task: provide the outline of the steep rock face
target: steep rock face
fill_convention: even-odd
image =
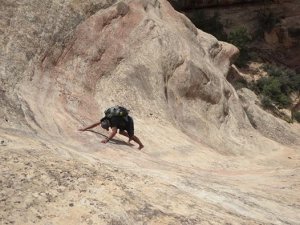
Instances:
[[[263,135],[269,138],[277,141],[281,143],[286,144],[294,143],[297,138],[297,134],[293,132],[291,128],[288,123],[283,120],[277,119],[271,114],[263,110],[261,106],[258,105],[259,101],[256,95],[248,89],[244,88],[237,91],[240,98],[246,113],[252,125]]]
[[[163,120],[168,120],[190,135],[217,149],[222,145],[222,152],[238,152],[242,143],[247,142],[248,132],[254,132],[234,90],[225,78],[231,62],[239,51],[233,46],[219,41],[212,36],[196,29],[192,23],[182,15],[175,12],[168,3],[156,1],[127,1],[117,3],[105,10],[100,10],[81,23],[84,17],[93,13],[73,12],[76,8],[85,8],[73,2],[63,6],[62,14],[52,14],[48,20],[39,14],[38,10],[32,15],[20,15],[34,18],[38,22],[22,26],[18,23],[7,32],[14,34],[6,45],[14,53],[4,57],[4,71],[2,81],[6,98],[16,99],[13,106],[8,105],[3,118],[7,121],[11,114],[7,113],[17,107],[21,113],[20,121],[30,125],[31,130],[39,130],[58,135],[65,135],[76,127],[83,119],[100,119],[95,116],[101,114],[103,109],[112,104],[120,104],[125,105],[142,118],[148,118],[151,113]],[[48,25],[48,21],[59,15],[67,22]],[[19,32],[29,34],[31,30],[38,30],[31,35],[24,35],[24,51],[20,52],[22,39],[18,36]],[[16,66],[21,68],[9,71],[13,60],[19,60]],[[98,3],[97,8],[107,8],[112,2]],[[53,34],[44,35],[47,29],[58,30]],[[64,14],[70,11],[74,13],[68,19]],[[54,2],[50,9],[59,7]],[[252,143],[248,143],[251,150]],[[29,54],[34,51],[38,54]],[[15,120],[16,116],[8,121]],[[62,123],[67,120],[67,124]]]
[[[90,119],[98,119],[95,115],[101,115],[103,109],[112,104],[124,104],[143,119],[152,114],[157,115],[160,119],[169,120],[194,137],[217,149],[222,145],[222,152],[237,152],[242,144],[247,141],[248,132],[253,132],[250,124],[241,106],[234,90],[225,78],[232,60],[238,52],[236,48],[226,43],[220,42],[210,35],[197,30],[189,20],[177,13],[166,2],[152,1],[131,1],[118,3],[104,11],[100,10],[79,25],[73,31],[70,25],[71,34],[62,32],[58,37],[54,35],[53,43],[47,47],[37,60],[32,61],[32,65],[26,68],[25,75],[17,75],[11,82],[16,82],[19,88],[17,93],[26,122],[30,124],[32,130],[42,130],[52,134],[65,135],[69,132],[83,120]],[[22,78],[22,83],[16,81]],[[67,120],[67,125],[61,122]]]
[[[298,176],[299,154],[291,148],[296,144],[297,134],[288,148],[264,137],[254,130],[235,91],[225,78],[229,68],[238,51],[234,46],[218,41],[212,36],[196,29],[186,17],[174,11],[168,2],[139,0],[127,1],[31,1],[24,3],[13,1],[1,8],[1,15],[5,15],[1,24],[1,97],[0,158],[1,184],[0,219],[5,223],[28,224],[190,224],[296,224],[299,220],[299,191]],[[107,134],[95,128],[93,132],[78,133],[77,128],[99,120],[104,109],[113,104],[122,104],[130,109],[136,123],[136,133],[147,147],[139,152],[118,136],[105,145],[98,142]]]
[[[77,1],[37,1],[33,0],[21,3],[17,1],[2,2],[0,7],[1,17],[0,35],[1,39],[0,43],[1,51],[0,55],[1,61],[0,69],[1,99],[2,106],[0,122],[9,127],[14,127],[17,120],[19,125],[24,124],[23,129],[28,124],[24,118],[24,112],[29,113],[31,118],[35,117],[24,100],[20,99],[20,94],[16,91],[23,80],[30,80],[34,77],[36,69],[39,67],[40,63],[50,46],[54,46],[58,49],[62,48],[72,36],[74,28],[86,18],[93,14],[97,11],[108,7],[116,1],[111,0],[103,1],[86,1],[81,3]],[[4,103],[5,101],[10,103]]]

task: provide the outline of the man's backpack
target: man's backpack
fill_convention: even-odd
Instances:
[[[104,111],[105,115],[105,117],[110,118],[115,117],[113,116],[122,117],[127,117],[129,113],[129,109],[128,111],[125,107],[119,106],[114,106],[109,108]]]

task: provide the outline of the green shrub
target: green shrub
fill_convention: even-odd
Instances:
[[[279,77],[285,74],[285,70],[283,68],[274,66],[274,65],[269,64],[265,64],[263,67],[264,70],[273,77]]]
[[[229,33],[227,40],[230,44],[231,43],[239,48],[240,51],[240,55],[236,62],[236,64],[241,67],[247,66],[246,65],[250,58],[249,53],[248,55],[249,50],[248,46],[252,40],[246,28],[242,27],[242,28],[237,29]]]
[[[227,40],[228,41],[236,46],[241,50],[242,49],[247,49],[250,42],[251,42],[251,38],[246,28],[245,27],[241,27],[229,33]]]
[[[291,102],[290,98],[286,95],[287,94],[282,92],[282,85],[279,80],[278,78],[270,77],[269,78],[265,78],[261,80],[259,85],[261,90],[261,94],[264,96],[269,98],[276,104],[280,107],[288,107],[291,103]]]
[[[273,106],[272,100],[270,98],[263,96],[262,100],[261,101],[263,107],[266,108],[272,108]]]
[[[259,29],[258,27],[258,32],[261,36],[265,31],[269,32],[278,24],[280,20],[278,16],[277,16],[269,9],[263,9],[259,11],[258,10],[257,14]]]
[[[286,108],[290,106],[292,102],[290,98],[290,94],[296,91],[300,91],[300,74],[296,74],[296,72],[292,70],[285,68],[281,67],[277,67],[273,65],[266,65],[263,67],[267,73],[268,71],[269,77],[263,77],[256,82],[255,84],[250,86],[252,90],[253,90],[258,94],[262,95],[262,104],[266,106],[269,105],[269,101],[281,108]]]
[[[278,104],[279,108],[286,108],[290,106],[292,102],[289,96],[288,96],[284,94],[281,94],[277,96],[276,95],[275,102]]]
[[[289,72],[288,78],[289,76],[289,86],[290,86],[292,91],[296,91],[300,92],[300,74],[298,74],[294,71],[290,73]]]
[[[294,112],[294,119],[298,122],[300,123],[300,112],[296,112],[295,114]]]
[[[277,77],[279,80],[281,84],[281,88],[284,93],[287,94],[294,91],[300,91],[300,74],[298,74],[293,70],[287,68],[274,66],[275,65],[266,64],[263,68],[270,76],[271,77]]]
[[[211,34],[220,40],[225,40],[226,38],[226,33],[225,33],[223,25],[220,20],[220,16],[216,11],[212,17],[209,17],[202,11],[199,10],[187,15],[197,28],[198,28],[206,32]]]
[[[262,92],[265,96],[274,97],[279,96],[281,93],[281,88],[280,90],[281,85],[278,79],[276,78],[268,78],[270,79],[265,79],[265,84],[263,86]]]
[[[263,77],[256,81],[253,86],[256,87],[256,92],[261,93],[266,85],[268,85],[270,78],[268,77]]]

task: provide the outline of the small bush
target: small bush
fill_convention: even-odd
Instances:
[[[294,112],[294,119],[298,122],[300,123],[300,112],[296,112],[295,114]]]
[[[269,98],[264,96],[261,101],[263,107],[266,108],[272,108],[273,106],[272,100]]]
[[[250,58],[249,53],[248,55],[249,50],[248,46],[252,40],[246,28],[243,27],[231,32],[230,32],[228,36],[227,41],[238,47],[240,51],[240,55],[236,62],[236,64],[240,67],[245,67]]]
[[[279,108],[286,108],[290,106],[292,102],[289,96],[288,96],[284,94],[280,94],[279,97],[278,95],[276,100],[275,98],[276,103],[278,104]]]
[[[285,94],[289,94],[291,92],[296,91],[300,91],[300,74],[298,74],[293,70],[287,68],[274,66],[275,65],[266,64],[263,68],[270,76],[271,77],[276,77],[280,81],[282,90]]]
[[[281,88],[280,90],[281,85],[278,79],[274,78],[268,78],[270,79],[265,79],[265,84],[263,86],[262,93],[266,96],[275,97],[281,94]]]
[[[250,42],[251,42],[251,38],[246,28],[244,27],[240,27],[242,28],[239,28],[234,31],[233,31],[229,33],[227,41],[228,41],[236,46],[241,50],[242,49],[247,49]]]
[[[259,34],[263,34],[265,31],[270,32],[280,21],[279,17],[274,14],[270,9],[263,9],[257,12],[258,23],[259,25],[258,32]]]
[[[253,90],[258,94],[262,95],[262,103],[264,106],[268,106],[270,102],[276,105],[281,108],[286,108],[290,106],[292,102],[290,98],[290,93],[300,91],[300,74],[296,74],[296,72],[287,68],[277,67],[273,65],[266,65],[263,67],[267,73],[268,71],[269,77],[263,77],[249,87]]]
[[[290,86],[292,91],[296,91],[300,92],[300,74],[296,74],[295,72],[293,73],[289,73],[289,86]]]
[[[270,77],[269,78],[265,78],[258,81],[261,92],[262,95],[269,98],[280,107],[287,107],[291,104],[291,100],[290,99],[282,90],[282,85],[279,80],[278,78]]]
[[[213,35],[218,39],[221,40],[225,40],[226,38],[226,33],[225,33],[223,25],[220,20],[220,16],[216,11],[212,17],[208,17],[203,11],[196,11],[189,15],[187,15],[197,28],[198,28],[204,31]]]

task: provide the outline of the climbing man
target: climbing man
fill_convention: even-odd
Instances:
[[[119,129],[119,134],[120,134],[129,138],[128,143],[132,140],[136,142],[139,146],[138,149],[141,150],[144,146],[138,137],[134,135],[134,123],[132,117],[128,116],[129,110],[121,106],[114,106],[116,107],[111,107],[106,110],[105,111],[105,117],[103,117],[100,121],[85,128],[79,129],[79,131],[85,131],[89,129],[91,129],[99,125],[104,129],[108,131],[109,131],[109,127],[111,128],[111,132],[107,138],[101,141],[101,143],[106,143],[114,137]]]

